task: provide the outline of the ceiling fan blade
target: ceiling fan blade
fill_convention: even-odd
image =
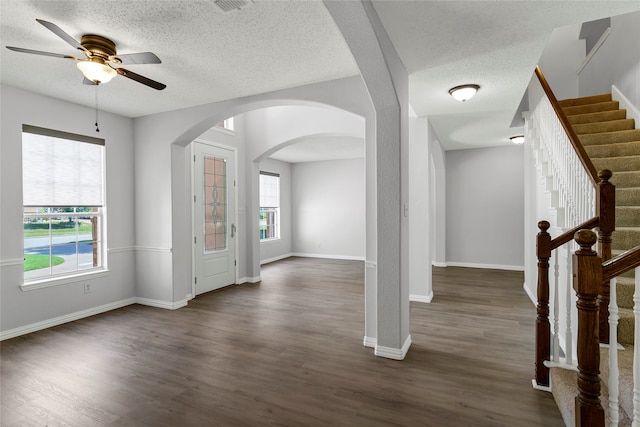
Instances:
[[[114,55],[108,58],[113,61],[124,65],[139,64],[157,64],[162,62],[154,53],[150,52],[141,52],[139,53],[134,53],[118,55]]]
[[[88,52],[79,42],[69,35],[56,25],[50,22],[40,19],[35,20],[44,26],[66,42],[73,47],[84,52],[86,55]]]
[[[66,59],[78,60],[78,58],[74,56],[70,55],[61,54],[48,52],[29,49],[10,46],[6,46],[7,49],[18,52],[32,54],[55,57]]]
[[[116,68],[115,70],[122,76],[138,82],[158,90],[164,89],[167,85],[156,81],[144,76],[137,74],[132,71],[126,70],[123,68]]]
[[[158,90],[162,90],[167,87],[165,84],[155,81],[143,76],[125,69],[121,68],[115,68],[118,74],[153,88]]]

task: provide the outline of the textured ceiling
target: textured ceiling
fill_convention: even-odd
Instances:
[[[77,40],[87,32],[109,37],[117,44],[119,54],[152,51],[161,58],[163,64],[126,66],[132,71],[167,84],[165,91],[156,91],[120,76],[99,89],[100,109],[131,117],[135,117],[228,99],[355,75],[358,69],[342,37],[321,1],[317,0],[281,1],[257,0],[244,9],[223,13],[211,0],[193,1],[108,1],[51,1],[1,0],[0,34],[1,44],[73,55],[74,49],[34,20],[38,18],[53,22]],[[410,104],[419,116],[428,116],[445,149],[473,148],[506,144],[509,136],[518,130],[509,127],[547,39],[554,28],[639,10],[640,1],[445,1],[396,1],[373,1],[376,10],[409,73]],[[81,84],[82,77],[72,61],[13,52],[3,48],[0,52],[0,80],[4,84],[88,106],[94,106],[95,88]],[[464,104],[453,100],[446,91],[451,87],[462,83],[476,83],[482,86],[477,96]],[[308,144],[317,149],[317,140]]]

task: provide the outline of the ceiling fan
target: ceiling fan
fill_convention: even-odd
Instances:
[[[79,58],[75,56],[41,51],[10,46],[5,46],[10,50],[18,52],[48,56],[74,60],[84,76],[83,84],[97,85],[106,83],[116,76],[120,75],[158,90],[164,89],[166,85],[118,66],[121,65],[150,64],[162,63],[160,59],[152,52],[147,52],[124,54],[117,54],[115,43],[109,39],[98,35],[90,34],[83,35],[79,43],[55,24],[39,19],[35,20],[58,36],[70,45],[85,54],[86,58]]]

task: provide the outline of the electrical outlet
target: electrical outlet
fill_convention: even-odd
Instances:
[[[91,284],[84,284],[84,293],[90,293],[92,292],[92,288]]]

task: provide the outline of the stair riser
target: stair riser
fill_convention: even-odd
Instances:
[[[617,227],[640,227],[640,207],[640,203],[637,203],[636,206],[621,206],[619,202],[620,195],[619,194],[621,190],[617,188],[617,192],[616,196],[617,200],[616,215],[615,221]],[[640,188],[638,191],[640,192]]]
[[[604,102],[586,105],[563,107],[566,116],[592,113],[605,111],[612,110],[617,110],[619,107],[619,103],[616,101],[607,101],[609,102]]]
[[[574,125],[574,131],[579,135],[588,134],[592,134],[608,132],[614,132],[626,130],[630,130],[634,129],[634,119],[626,119],[622,120],[595,123],[579,124]]]
[[[628,281],[629,282],[618,283],[616,287],[616,298],[618,307],[623,308],[633,309],[634,301],[633,303],[633,298],[635,286],[632,282]]]
[[[618,189],[622,188],[635,187],[640,187],[640,171],[628,171],[626,172],[619,172],[614,174],[611,181]]]
[[[602,122],[616,120],[626,119],[626,110],[613,110],[601,112],[568,116],[569,122],[573,125],[587,123]]]
[[[640,129],[633,129],[631,130],[626,130],[615,132],[599,133],[580,135],[579,138],[583,145],[598,145],[614,143],[640,141]]]
[[[608,169],[612,170],[615,174],[616,172],[631,171],[640,171],[640,156],[629,156],[625,157],[601,158],[593,158],[592,161],[597,171],[604,169]]]
[[[611,94],[605,93],[606,94],[601,94],[576,98],[565,99],[559,101],[559,105],[564,108],[566,107],[584,105],[589,104],[593,104],[605,102],[610,102],[612,98]]]
[[[640,206],[640,186],[635,188],[616,188],[616,206]],[[640,218],[638,218],[635,223],[640,222]],[[635,224],[631,226],[640,226],[640,224]],[[619,226],[623,226],[620,223]]]
[[[590,158],[618,157],[619,156],[633,156],[640,155],[640,141],[634,141],[634,142],[593,145],[585,146],[585,149]]]
[[[613,234],[612,249],[627,250],[633,248],[636,246],[640,245],[640,229],[623,229],[617,228]]]
[[[633,313],[629,315],[621,310],[620,317],[618,325],[618,342],[622,344],[634,344],[634,322]]]

